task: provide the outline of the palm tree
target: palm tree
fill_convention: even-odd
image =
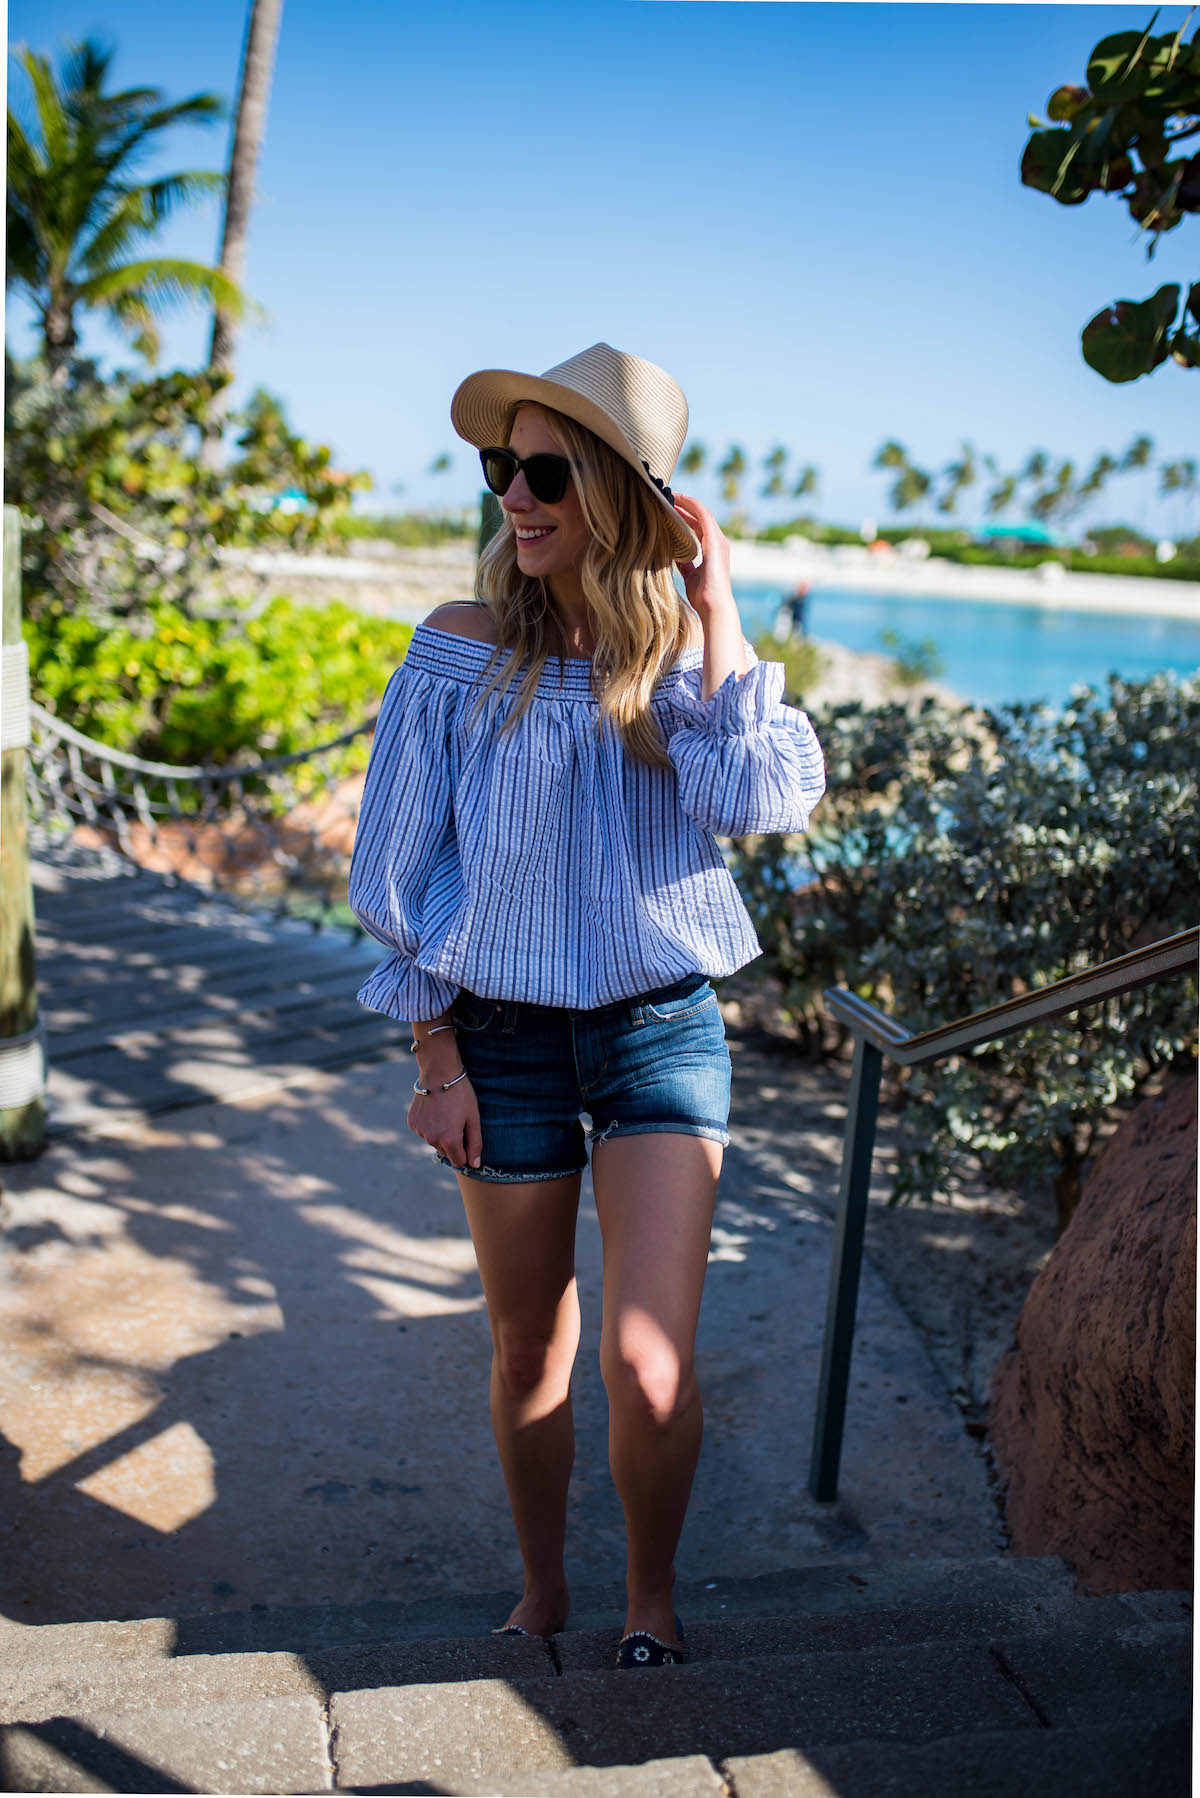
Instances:
[[[767,478],[760,490],[760,497],[769,499],[784,496],[786,492],[784,472],[788,459],[788,451],[784,446],[776,444],[764,459],[762,465]]]
[[[904,511],[929,496],[933,483],[932,476],[912,463],[904,446],[896,440],[887,440],[876,453],[871,466],[877,469],[896,470],[896,476],[889,492],[889,505],[893,511]]]
[[[220,266],[228,280],[240,287],[243,277],[254,179],[263,137],[283,0],[251,0],[243,58],[234,134],[227,179]],[[218,300],[215,308],[209,355],[209,370],[232,375],[235,316]],[[227,386],[217,395],[211,413],[212,422],[205,448],[206,461],[214,462],[229,391]]]
[[[1139,523],[1144,531],[1146,527],[1147,505],[1146,489],[1154,446],[1153,440],[1144,434],[1136,437],[1125,451],[1118,466],[1118,472],[1125,473],[1130,472],[1147,471],[1142,483],[1142,495],[1138,510]]]
[[[746,453],[735,443],[715,471],[722,483],[722,496],[727,502],[736,503],[742,479],[747,469]]]
[[[16,52],[32,89],[36,121],[29,130],[8,110],[7,283],[24,289],[40,311],[46,360],[53,385],[64,386],[77,344],[75,317],[78,307],[98,308],[131,340],[133,350],[155,363],[160,346],[155,317],[183,300],[218,300],[240,315],[247,303],[240,290],[221,270],[174,258],[127,259],[133,247],[159,229],[176,207],[201,201],[220,190],[224,178],[215,171],[188,171],[143,182],[134,179],[134,166],[156,137],[174,124],[190,120],[207,122],[223,116],[223,101],[209,92],[167,105],[159,89],[139,88],[105,94],[104,87],[113,53],[89,38],[66,49],[56,80],[47,59],[22,46]]]
[[[975,452],[971,444],[963,442],[961,459],[947,464],[943,471],[947,481],[947,486],[937,502],[937,509],[946,514],[953,513],[957,505],[959,493],[973,485],[977,478]]]

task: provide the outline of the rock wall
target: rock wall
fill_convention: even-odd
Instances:
[[[1148,1099],[1125,1121],[1098,1159],[1070,1222],[1029,1291],[1017,1326],[1015,1347],[999,1358],[991,1380],[988,1420],[992,1454],[1003,1487],[1012,1549],[1021,1554],[1059,1554],[1074,1567],[1081,1589],[1095,1592],[1184,1587],[1191,1583],[1195,1366],[1197,1087],[1195,1075],[1174,1079],[1160,1097]]]

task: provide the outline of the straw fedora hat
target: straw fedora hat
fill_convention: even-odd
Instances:
[[[489,369],[470,374],[459,386],[450,405],[453,429],[478,449],[504,445],[511,412],[519,403],[542,403],[580,422],[605,442],[634,468],[665,509],[676,561],[700,560],[701,543],[674,507],[667,483],[675,468],[688,428],[688,407],[682,390],[668,373],[649,361],[598,343],[538,376],[509,370]]]

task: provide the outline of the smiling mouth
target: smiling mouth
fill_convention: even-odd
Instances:
[[[530,543],[539,541],[550,535],[556,527],[539,527],[535,529],[524,530],[517,528],[515,534],[519,543]]]

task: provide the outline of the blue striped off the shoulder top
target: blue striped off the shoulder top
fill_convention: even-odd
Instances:
[[[702,647],[683,651],[650,700],[667,744],[670,768],[651,768],[626,755],[619,734],[607,723],[600,735],[587,658],[549,659],[529,708],[515,729],[498,737],[497,725],[515,707],[519,677],[474,708],[492,646],[423,623],[388,685],[377,720],[352,859],[348,901],[362,925],[390,951],[357,993],[361,1004],[401,1020],[425,1020],[445,1011],[458,990],[558,1007],[593,1008],[670,983],[689,973],[728,975],[762,951],[715,837],[804,830],[825,783],[823,755],[806,714],[781,702],[784,667],[760,660],[746,642],[747,675],[731,674],[707,701],[701,700]]]

